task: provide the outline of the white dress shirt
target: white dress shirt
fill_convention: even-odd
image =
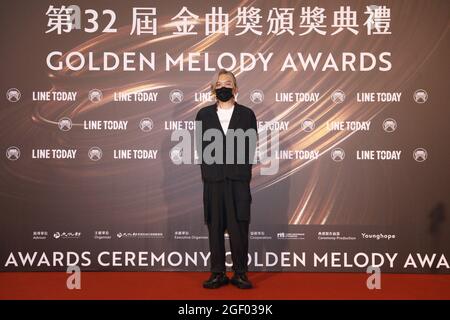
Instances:
[[[218,105],[217,110],[217,114],[221,124],[223,130],[225,134],[226,134],[234,108],[234,104],[232,107],[227,109],[219,107]]]

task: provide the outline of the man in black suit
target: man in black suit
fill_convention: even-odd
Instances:
[[[204,220],[208,227],[210,249],[211,277],[202,284],[206,288],[217,288],[228,283],[230,279],[226,276],[224,232],[228,231],[232,256],[234,275],[231,280],[232,284],[242,289],[252,288],[252,284],[247,276],[248,266],[248,238],[250,218],[250,211],[252,199],[250,185],[258,135],[256,117],[251,109],[236,102],[237,86],[236,79],[232,72],[223,69],[218,72],[217,80],[211,84],[212,93],[216,98],[216,103],[205,107],[199,110],[196,117],[196,151],[200,160],[203,191]]]

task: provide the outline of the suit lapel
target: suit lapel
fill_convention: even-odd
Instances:
[[[231,119],[229,124],[228,129],[237,129],[237,126],[240,115],[240,108],[236,101],[234,105],[234,108]]]

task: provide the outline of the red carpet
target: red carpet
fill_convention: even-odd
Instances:
[[[381,290],[369,290],[366,286],[366,281],[368,274],[358,273],[248,273],[255,287],[250,290],[242,290],[230,285],[214,290],[208,290],[201,287],[202,281],[208,277],[210,273],[190,272],[85,272],[81,274],[81,290],[67,290],[66,285],[67,273],[36,272],[29,273],[0,273],[0,299],[176,299],[284,299],[288,300],[293,299],[450,299],[450,275],[398,274],[381,274]]]

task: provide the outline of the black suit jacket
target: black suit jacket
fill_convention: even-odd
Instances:
[[[202,157],[200,164],[201,170],[202,180],[207,182],[209,181],[213,182],[222,181],[226,178],[250,182],[252,175],[252,166],[257,143],[251,143],[249,138],[245,138],[245,151],[237,142],[237,138],[234,138],[234,159],[233,163],[227,163],[226,137],[232,135],[230,129],[241,129],[245,131],[249,129],[254,129],[257,137],[257,122],[255,114],[252,109],[235,102],[234,108],[228,129],[227,134],[225,134],[221,126],[217,113],[217,103],[204,107],[197,112],[196,121],[200,121],[202,126],[201,130],[196,129],[196,141],[202,141],[200,144],[196,144],[197,155],[204,154],[205,148],[215,140],[204,142],[202,138],[205,131],[212,128],[220,130],[222,135],[223,147],[223,159],[222,163],[215,162],[210,164],[206,163]],[[237,157],[238,153],[245,152],[245,163],[237,163]]]

